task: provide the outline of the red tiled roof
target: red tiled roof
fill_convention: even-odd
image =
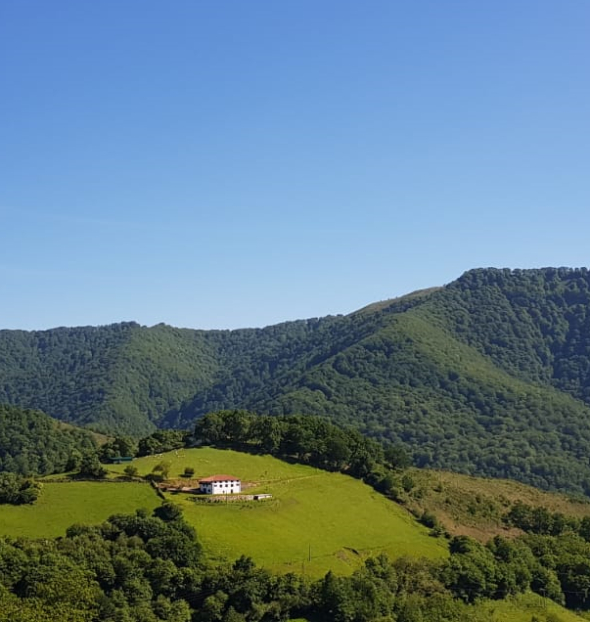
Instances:
[[[235,481],[239,481],[239,478],[231,475],[223,474],[219,474],[217,475],[213,475],[199,480],[199,483],[212,483],[216,482]]]

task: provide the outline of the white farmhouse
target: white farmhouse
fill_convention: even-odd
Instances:
[[[199,480],[199,492],[206,494],[222,494],[241,493],[241,480],[234,476],[225,474],[220,474],[218,475],[213,475]]]

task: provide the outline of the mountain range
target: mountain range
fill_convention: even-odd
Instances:
[[[257,329],[207,331],[126,323],[97,327],[61,328],[42,331],[0,330],[0,403],[38,409],[60,420],[102,431],[140,436],[160,427],[191,427],[196,419],[209,411],[239,408],[267,414],[311,414],[325,416],[339,424],[355,426],[370,436],[403,444],[418,466],[441,467],[463,472],[518,479],[534,485],[590,494],[590,272],[584,268],[551,268],[519,270],[489,268],[468,271],[452,283],[368,306],[349,315],[300,320]]]

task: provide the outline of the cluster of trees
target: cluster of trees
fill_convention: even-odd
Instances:
[[[532,506],[520,501],[513,505],[503,518],[505,523],[518,528],[529,534],[548,535],[557,536],[568,532],[576,534],[586,541],[590,543],[590,517],[586,516],[581,518],[565,515],[561,512],[553,512],[542,506]]]
[[[17,505],[34,503],[37,499],[41,491],[41,484],[30,478],[25,478],[10,472],[0,473],[0,504],[10,504]]]
[[[207,444],[244,451],[265,453],[285,459],[291,459],[326,470],[341,471],[374,484],[382,479],[389,469],[402,469],[409,466],[409,458],[401,447],[390,444],[383,444],[364,436],[354,428],[340,428],[321,418],[310,416],[263,416],[241,410],[228,410],[208,414],[197,421],[194,433],[194,441],[199,444]]]
[[[497,536],[485,546],[465,536],[455,537],[450,542],[450,557],[443,563],[404,558],[391,562],[382,556],[367,561],[364,568],[349,578],[339,578],[328,574],[320,584],[321,599],[315,604],[327,618],[340,622],[390,619],[401,620],[478,620],[476,612],[464,606],[475,603],[480,599],[500,599],[530,590],[567,607],[585,610],[590,609],[590,595],[588,588],[590,577],[590,544],[578,536],[570,533],[559,536],[530,535],[511,541]]]
[[[140,439],[137,449],[137,456],[143,456],[157,454],[179,449],[186,446],[189,442],[190,436],[189,432],[178,430],[159,430],[144,438]],[[135,455],[130,452],[128,455]]]

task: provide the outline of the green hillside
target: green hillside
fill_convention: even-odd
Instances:
[[[81,425],[88,425],[100,431],[116,431],[139,435],[155,430],[155,423],[169,410],[178,408],[182,401],[191,397],[203,386],[209,383],[217,364],[210,350],[207,333],[177,329],[161,325],[148,329],[132,322],[99,327],[61,328],[44,331],[0,331],[0,402],[38,409],[56,418]]]
[[[492,482],[449,473],[412,471],[414,500],[433,508],[433,495],[447,498],[454,493],[468,505],[485,493],[499,504],[523,500],[565,512],[566,518],[584,517],[586,522],[563,522],[561,533],[512,533],[509,538],[495,537],[483,545],[467,537],[433,538],[402,508],[351,477],[284,462],[271,457],[209,448],[183,449],[135,460],[133,464],[144,476],[165,463],[168,487],[194,485],[202,475],[225,471],[241,478],[248,492],[270,492],[274,498],[259,502],[220,498],[218,502],[195,501],[195,495],[167,492],[165,504],[146,483],[123,481],[119,476],[125,465],[111,465],[108,481],[94,482],[44,480],[42,495],[34,506],[0,506],[0,620],[48,620],[174,620],[183,621],[296,619],[302,622],[329,620],[368,622],[431,620],[441,622],[581,622],[590,608],[587,591],[590,569],[586,561],[590,552],[590,506],[509,482]],[[190,466],[196,471],[190,480],[180,475]],[[458,515],[463,522],[468,512]]]
[[[150,328],[131,323],[95,328],[60,329],[34,332],[0,331],[0,402],[41,409],[57,418],[101,429],[141,435],[157,427],[191,427],[199,416],[218,409],[243,408],[270,414],[312,414],[325,416],[342,425],[353,425],[371,436],[403,443],[417,465],[520,480],[545,488],[560,488],[590,495],[590,429],[586,423],[590,416],[590,275],[586,269],[548,268],[535,270],[476,269],[445,286],[370,305],[351,315],[296,321],[263,328],[228,331],[183,330],[161,325]]]
[[[474,622],[530,622],[536,620],[540,622],[582,622],[588,619],[566,609],[547,599],[535,594],[527,593],[499,601],[485,601],[475,606],[470,618]]]
[[[407,555],[437,558],[446,556],[446,543],[433,538],[406,510],[373,491],[370,487],[350,477],[301,465],[292,465],[269,456],[257,456],[226,450],[203,448],[184,450],[133,461],[140,474],[148,474],[157,462],[164,461],[170,464],[170,477],[177,476],[179,484],[188,485],[180,476],[186,466],[195,468],[194,484],[202,477],[217,473],[230,473],[242,479],[249,493],[265,492],[273,495],[272,499],[259,502],[197,503],[193,495],[166,493],[167,497],[182,506],[186,521],[194,526],[207,551],[213,556],[232,559],[244,553],[260,565],[279,572],[295,571],[318,577],[331,570],[340,574],[353,572],[368,556],[383,552],[394,558]],[[112,466],[112,472],[121,472],[124,465]]]

